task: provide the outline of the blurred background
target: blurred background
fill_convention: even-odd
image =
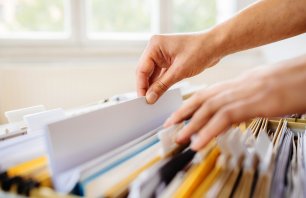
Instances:
[[[243,8],[254,2],[253,0],[0,0],[0,123],[6,122],[3,115],[5,111],[42,104],[49,108],[59,107],[70,108],[104,99],[116,94],[135,91],[135,70],[138,59],[151,35],[165,33],[177,33],[203,31],[227,19]],[[207,70],[199,76],[186,80],[196,85],[204,84],[209,85],[232,78],[249,69],[265,64],[296,56],[306,52],[306,38],[305,34],[284,41],[228,56],[215,67]]]

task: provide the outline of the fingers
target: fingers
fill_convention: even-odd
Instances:
[[[150,85],[152,84],[162,76],[164,72],[164,69],[159,67],[155,67],[153,72],[149,79],[149,85]]]
[[[137,92],[139,96],[146,96],[146,99],[149,104],[151,104],[155,103],[162,94],[169,89],[172,85],[178,81],[180,80],[178,79],[177,79],[175,74],[174,69],[162,68],[165,66],[161,66],[154,64],[156,63],[152,60],[145,60],[147,61],[142,61],[141,60],[139,69],[137,72]]]
[[[145,51],[143,55],[143,56],[140,60],[139,65],[137,71],[137,90],[138,96],[144,96],[146,93],[149,87],[149,79],[154,70],[154,65],[155,67],[154,61],[145,55]]]
[[[255,100],[251,100],[247,99],[247,100],[240,101],[228,104],[213,116],[209,121],[205,127],[200,130],[197,137],[192,143],[191,148],[194,150],[199,150],[208,143],[211,139],[224,132],[234,124],[244,121],[257,116],[260,112],[260,108],[257,108],[256,104],[259,104]]]
[[[163,93],[169,89],[172,85],[180,80],[180,79],[177,78],[174,71],[175,70],[175,66],[170,66],[172,67],[165,72],[164,72],[162,76],[161,76],[151,85],[150,86],[146,94],[146,99],[149,104],[152,104],[156,102]]]
[[[163,126],[166,128],[172,125],[180,122],[187,119],[192,116],[195,111],[201,106],[202,102],[201,98],[194,94],[191,98],[186,101],[183,106],[174,113],[167,119]]]
[[[237,83],[234,81],[230,81],[232,82],[220,83],[209,88],[201,91],[199,91],[193,95],[190,99],[188,99],[186,103],[182,105],[182,107],[175,112],[171,116],[166,122],[163,127],[168,127],[171,125],[182,122],[182,121],[187,119],[191,117],[195,112],[195,111],[199,109],[202,104],[207,100],[219,94],[222,90],[226,90],[229,86],[233,86]]]
[[[193,115],[191,120],[187,126],[182,129],[177,138],[177,143],[184,143],[188,142],[191,136],[195,133],[197,133],[211,121],[218,113],[223,111],[226,106],[237,103],[237,101],[242,101],[249,100],[260,97],[254,97],[254,93],[257,93],[257,90],[261,87],[255,83],[252,85],[247,87],[248,89],[245,89],[245,86],[239,81],[234,81],[232,82],[223,84],[219,86],[215,89],[209,91],[203,96],[202,101],[200,101],[201,105],[196,104],[194,105],[195,109],[191,108],[194,107],[190,104],[184,105],[188,108],[182,108],[177,112],[181,114],[179,117],[175,112],[173,117],[177,117],[179,119],[183,118],[184,119],[186,115],[190,116],[190,112],[191,110]],[[186,110],[190,107],[190,111]],[[226,91],[220,91],[224,89]],[[239,108],[237,111],[241,111]],[[251,87],[251,92],[249,89]],[[193,103],[193,101],[190,102]]]

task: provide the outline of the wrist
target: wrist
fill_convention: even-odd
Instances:
[[[220,60],[221,59],[229,54],[230,54],[227,42],[228,38],[227,37],[223,32],[218,30],[217,28],[214,28],[202,33],[201,32],[199,36],[201,41],[201,45],[203,46],[211,52],[210,55],[216,59]]]

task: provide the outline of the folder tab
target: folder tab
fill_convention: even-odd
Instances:
[[[20,109],[9,111],[5,112],[5,116],[7,119],[9,123],[23,122],[23,116],[30,114],[36,113],[40,112],[45,111],[45,107],[43,105],[40,105],[36,106]]]
[[[27,124],[28,128],[28,133],[30,133],[34,131],[38,131],[44,129],[45,125],[50,123],[53,122],[64,119],[65,117],[65,113],[63,109],[57,108],[59,109],[54,109],[37,113],[31,114],[24,116],[24,122]]]

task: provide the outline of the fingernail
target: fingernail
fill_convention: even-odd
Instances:
[[[183,140],[182,136],[178,134],[176,138],[176,142],[178,143],[182,143],[183,141]]]
[[[156,101],[158,96],[157,95],[155,92],[150,92],[146,97],[147,102],[150,104],[156,103],[154,102]]]
[[[164,122],[163,127],[165,128],[169,127],[171,124],[171,117],[170,117]]]
[[[200,145],[200,139],[198,138],[194,138],[192,139],[191,148],[193,150],[198,150],[198,149]]]
[[[176,140],[178,143],[182,143],[186,142],[184,135],[185,137],[184,132],[184,131],[182,128],[177,134]]]

